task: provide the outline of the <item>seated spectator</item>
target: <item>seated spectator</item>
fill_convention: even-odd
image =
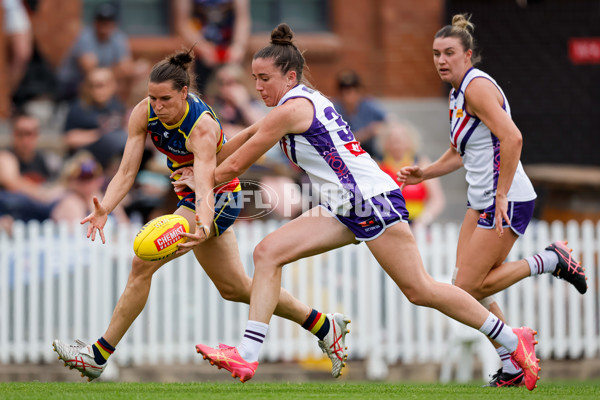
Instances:
[[[136,177],[135,182],[127,197],[122,203],[125,210],[130,220],[144,223],[158,216],[170,213],[175,208],[179,199],[175,194],[168,176],[171,172],[166,167],[165,156],[156,149],[151,143],[152,148],[146,148],[143,155],[139,173]],[[104,174],[109,177],[114,175],[114,173]]]
[[[258,100],[253,95],[249,88],[244,81],[244,71],[238,64],[227,64],[218,68],[214,76],[207,86],[206,95],[207,103],[210,104],[220,120],[223,130],[229,139],[238,132],[256,122],[266,114],[266,110]]]
[[[183,40],[186,47],[193,48],[196,57],[195,68],[197,89],[203,94],[209,79],[216,67],[225,64],[241,64],[247,49],[251,28],[249,0],[173,0],[174,27]]]
[[[90,213],[93,211],[93,204],[92,199],[94,195],[101,197],[101,191],[105,182],[105,179],[101,165],[95,160],[92,154],[86,151],[80,151],[73,156],[65,165],[63,169],[61,179],[66,189],[66,192],[53,208],[51,214],[51,218],[55,221],[65,221],[71,223],[78,223]],[[128,220],[122,208],[116,208],[112,214],[118,222],[127,222]]]
[[[112,71],[107,68],[95,68],[87,76],[79,98],[69,106],[64,128],[65,140],[70,155],[81,149],[89,150],[105,169],[112,159],[122,154],[127,137],[126,128],[126,106],[116,97],[116,82]]]
[[[402,167],[415,164],[426,166],[430,164],[430,160],[425,156],[419,154],[419,133],[413,125],[407,122],[389,121],[382,128],[379,138],[380,146],[383,156],[383,160],[380,164],[381,169],[398,182],[396,174]],[[414,226],[429,226],[441,213],[445,206],[445,196],[438,178],[428,180],[416,185],[407,185],[402,190],[409,216],[409,222]]]
[[[0,232],[6,232],[10,237],[12,234],[12,228],[14,221],[14,219],[9,215],[0,215]]]
[[[356,139],[361,142],[361,147],[372,156],[375,160],[380,161],[382,156],[376,145],[376,137],[380,128],[386,120],[386,113],[380,104],[373,98],[364,94],[360,78],[356,72],[351,70],[343,70],[337,75],[338,97],[334,102],[335,108],[349,125]]]
[[[15,93],[25,73],[27,65],[33,54],[33,34],[30,19],[22,0],[3,0],[2,3],[4,19],[3,27],[4,27],[5,42],[8,52],[8,74],[6,82],[9,87],[11,96]]]
[[[5,150],[0,151],[0,215],[8,214],[14,218],[27,221],[33,219],[43,221],[49,217],[49,213],[54,203],[62,193],[62,189],[51,182],[60,163],[48,153],[44,153],[38,148],[39,128],[39,123],[34,117],[22,114],[18,114],[13,120],[12,146]]]
[[[101,3],[95,10],[93,27],[85,27],[81,32],[76,42],[67,55],[57,72],[58,88],[58,101],[71,101],[77,96],[79,86],[85,79],[86,75],[95,68],[111,68],[120,86],[124,90],[120,93],[122,101],[127,98],[132,85],[132,80],[137,76],[136,67],[132,59],[127,35],[119,29],[117,22],[118,16],[118,7],[112,3]]]

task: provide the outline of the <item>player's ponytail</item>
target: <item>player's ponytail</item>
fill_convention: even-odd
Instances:
[[[471,63],[475,65],[482,60],[476,49],[475,42],[472,33],[474,31],[475,25],[470,21],[471,15],[465,14],[458,14],[453,16],[451,25],[446,25],[436,33],[435,38],[454,37],[459,39],[463,47],[464,51],[472,50]]]
[[[194,75],[191,66],[194,59],[190,49],[186,51],[181,51],[166,57],[166,58],[154,65],[150,74],[150,82],[156,83],[160,83],[168,81],[172,81],[174,90],[181,91],[186,85],[190,91],[194,83]]]
[[[296,72],[298,82],[302,81],[305,64],[305,60],[302,54],[293,42],[293,33],[290,27],[284,23],[280,23],[271,33],[271,40],[270,44],[255,53],[253,59],[262,58],[266,59],[271,58],[274,60],[274,65],[280,69],[284,75],[291,70]]]
[[[466,30],[470,35],[474,30],[475,26],[470,20],[471,15],[463,14],[458,14],[453,16],[452,21],[452,26],[461,29]]]

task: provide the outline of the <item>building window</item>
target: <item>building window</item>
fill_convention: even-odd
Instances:
[[[300,1],[280,0],[250,0],[250,4],[252,21],[252,32],[270,32],[280,23],[284,22],[288,24],[294,32],[325,32],[330,31],[329,4],[329,0],[304,0]]]
[[[126,33],[131,36],[158,35],[168,35],[171,33],[170,24],[170,9],[168,0],[114,0],[111,2],[119,7],[119,27]],[[97,6],[108,1],[106,0],[83,0],[83,6],[84,20],[87,25],[92,24],[94,17],[94,12]]]

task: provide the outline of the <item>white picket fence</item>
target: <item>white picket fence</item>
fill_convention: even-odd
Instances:
[[[107,244],[88,241],[82,227],[33,222],[28,224],[16,223],[11,238],[0,232],[0,363],[48,362],[55,359],[51,344],[54,338],[95,340],[104,333],[117,300],[126,283],[132,255],[132,241],[138,227],[117,226],[107,227]],[[299,261],[284,268],[283,286],[302,301],[324,312],[343,312],[352,319],[347,340],[351,358],[371,361],[371,377],[385,377],[386,366],[396,363],[443,362],[447,379],[458,342],[472,340],[468,335],[474,332],[484,346],[494,354],[493,348],[474,330],[458,327],[439,312],[410,304],[377,264],[365,244],[348,246],[326,254]],[[583,297],[571,286],[548,275],[525,279],[497,296],[511,326],[529,325],[539,331],[538,356],[542,359],[600,358],[600,304],[599,287],[600,223],[534,223],[508,256],[511,261],[539,251],[555,240],[566,239],[586,267],[589,289]],[[148,304],[118,347],[113,359],[122,364],[167,364],[201,362],[194,350],[195,343],[238,345],[247,319],[248,306],[223,300],[193,256],[189,254],[164,266],[155,276]],[[264,361],[287,361],[321,356],[313,336],[291,322],[274,317],[261,356]],[[428,232],[418,231],[416,235],[425,265],[431,275],[438,280],[449,281],[454,264],[459,225],[432,225]],[[252,272],[252,250],[260,239],[277,227],[277,223],[256,221],[235,224],[242,259],[250,276]]]

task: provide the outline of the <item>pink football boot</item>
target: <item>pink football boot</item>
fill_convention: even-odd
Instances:
[[[208,359],[211,365],[216,365],[219,369],[223,368],[230,372],[234,378],[239,378],[242,383],[252,378],[253,377],[259,363],[255,362],[250,363],[244,360],[239,354],[236,348],[222,344],[219,344],[219,348],[217,349],[201,344],[196,344],[196,352],[203,355],[203,359]]]

